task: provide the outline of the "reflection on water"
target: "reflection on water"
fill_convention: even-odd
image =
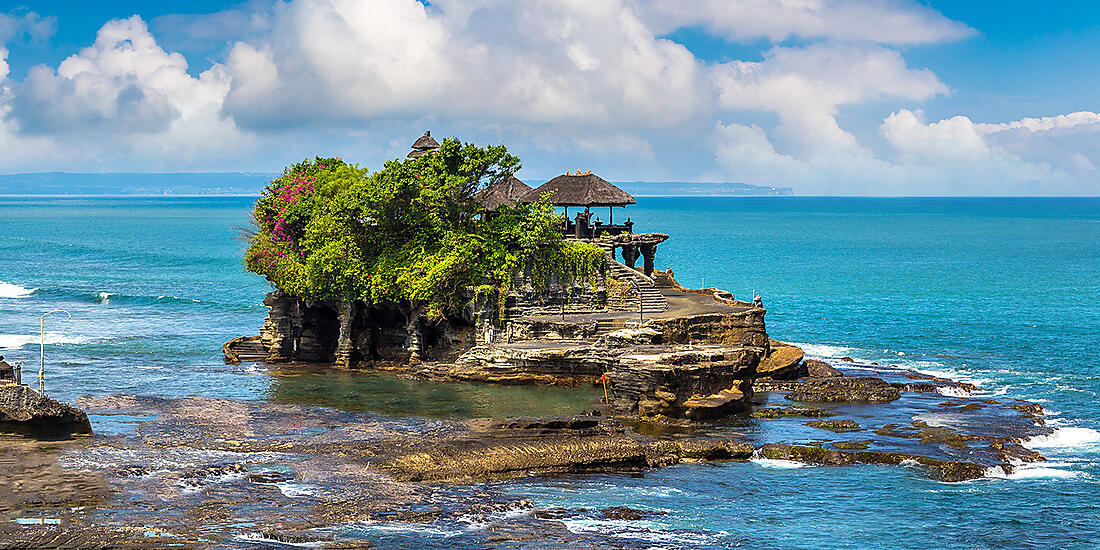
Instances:
[[[326,371],[322,372],[274,372],[268,398],[277,402],[332,407],[344,410],[376,413],[394,417],[417,416],[436,418],[463,418],[562,415],[576,415],[596,406],[602,394],[594,387],[569,388],[495,385],[497,384],[428,382],[417,380],[405,380],[389,374]]]

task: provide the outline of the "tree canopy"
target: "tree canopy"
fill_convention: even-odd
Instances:
[[[518,269],[528,266],[562,276],[592,274],[607,258],[597,246],[565,241],[557,227],[561,220],[547,201],[501,208],[492,216],[480,216],[475,193],[519,168],[521,162],[502,146],[481,147],[447,138],[436,152],[416,158],[386,162],[382,169],[373,173],[337,158],[318,158],[292,165],[267,186],[253,208],[254,229],[244,259],[249,270],[264,276],[282,291],[306,300],[363,301],[370,303],[407,301],[426,306],[433,316],[460,310],[464,287],[491,285],[508,289]]]

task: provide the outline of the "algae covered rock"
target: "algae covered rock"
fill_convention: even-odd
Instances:
[[[27,386],[5,383],[0,386],[0,433],[14,434],[46,439],[65,438],[75,436],[91,436],[92,432],[89,420],[86,414],[81,410],[43,395],[36,390]]]
[[[794,401],[811,402],[887,402],[901,398],[898,388],[876,377],[834,377],[836,378],[811,379],[801,383],[786,397]]]

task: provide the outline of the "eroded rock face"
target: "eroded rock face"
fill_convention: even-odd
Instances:
[[[0,433],[14,434],[46,439],[66,438],[74,436],[89,436],[93,433],[87,415],[81,410],[42,395],[37,391],[27,386],[4,383],[0,385]]]
[[[648,321],[645,325],[662,333],[665,344],[692,344],[749,346],[767,350],[768,342],[764,321],[765,310],[761,307],[734,313],[716,313],[664,319],[655,319]]]
[[[415,372],[421,375],[441,379],[486,382],[508,384],[573,385],[595,382],[604,373],[611,369],[615,359],[608,349],[587,343],[557,345],[547,343],[539,346],[514,346],[481,345],[473,347],[451,364],[439,363],[426,363],[419,366]]]
[[[694,419],[715,418],[748,409],[752,394],[752,382],[759,360],[760,350],[753,348],[727,348],[694,346],[682,349],[653,353],[643,349],[630,350],[622,355],[610,374],[617,407],[642,417],[662,416]]]

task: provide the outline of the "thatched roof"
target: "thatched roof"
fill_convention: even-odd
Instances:
[[[412,144],[412,151],[407,156],[407,158],[416,158],[425,154],[431,151],[439,148],[439,144],[435,139],[430,136],[430,130],[429,130]]]
[[[435,139],[430,136],[430,130],[415,141],[412,146],[413,149],[424,149],[439,148],[439,143]]]
[[[550,200],[556,206],[622,206],[636,202],[632,196],[609,182],[589,172],[585,174],[567,174],[556,177],[530,192],[524,197],[524,201],[533,202],[539,199],[543,194],[551,193]]]
[[[495,210],[503,205],[513,206],[522,200],[533,189],[510,173],[507,177],[491,185],[477,195],[476,200],[487,210]]]

